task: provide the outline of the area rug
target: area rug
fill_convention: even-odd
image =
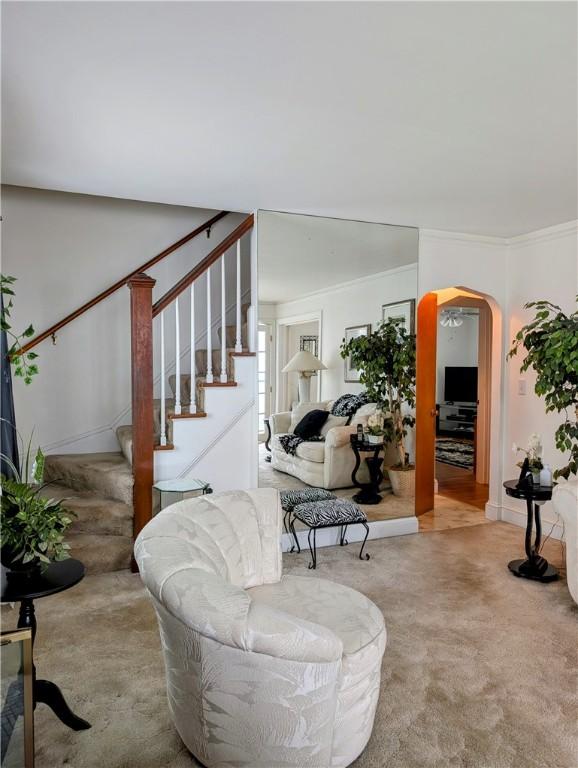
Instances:
[[[463,442],[442,438],[436,438],[436,461],[446,464],[467,469],[473,469],[474,463],[474,447],[472,443]]]
[[[382,670],[382,683],[373,736],[353,768],[576,768],[578,762],[576,723],[578,680],[577,609],[572,601],[564,579],[547,585],[517,579],[507,570],[507,561],[523,554],[523,530],[502,522],[466,528],[371,541],[369,562],[358,561],[358,547],[325,547],[316,572],[307,571],[308,553],[284,556],[284,571],[315,579],[328,578],[359,590],[375,601],[385,616],[388,637]],[[89,731],[73,732],[60,723],[44,704],[36,708],[36,763],[39,768],[190,768],[199,766],[183,746],[169,718],[159,637],[155,617],[138,575],[120,572],[89,577],[67,592],[36,601],[38,624],[35,658],[39,676],[58,682],[74,710],[93,724]],[[556,565],[562,564],[561,544],[549,541],[545,555]],[[17,609],[4,612],[4,629],[16,625]]]

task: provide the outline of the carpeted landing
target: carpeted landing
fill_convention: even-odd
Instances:
[[[382,609],[389,632],[383,664],[382,687],[374,731],[366,751],[354,765],[358,768],[577,768],[578,744],[576,739],[577,689],[577,612],[563,580],[546,585],[515,579],[507,570],[507,561],[523,553],[523,530],[503,523],[493,523],[467,528],[370,541],[370,562],[357,560],[358,546],[321,549],[317,573],[307,571],[308,554],[284,556],[285,571],[340,581],[367,594]],[[36,713],[36,751],[38,768],[183,768],[196,765],[180,741],[169,720],[156,622],[137,575],[122,572],[91,576],[69,592],[37,601],[38,631],[35,656],[39,675],[59,683],[77,713],[92,722],[92,730],[76,733],[67,729],[41,704]],[[563,562],[560,542],[549,542],[546,554],[557,566]],[[16,623],[16,611],[4,612],[4,628]]]

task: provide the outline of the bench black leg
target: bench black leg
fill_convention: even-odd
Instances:
[[[343,546],[348,544],[348,542],[346,538],[345,538],[347,530],[348,525],[346,523],[346,525],[340,527],[340,546]]]
[[[366,522],[364,522],[360,523],[364,526],[366,533],[365,532],[365,537],[363,541],[359,555],[359,559],[363,560],[364,558],[366,561],[370,559],[370,556],[367,552],[364,557],[363,555],[363,551],[369,534],[369,530],[368,526]]]
[[[291,515],[289,518],[289,523],[290,531],[292,535],[295,543],[291,546],[290,553],[294,552],[296,547],[299,554],[301,551],[299,541],[295,530],[294,523],[294,519]]]
[[[309,569],[316,569],[316,528],[310,528],[308,536],[308,542],[312,560],[311,561],[308,566]],[[311,537],[313,533],[313,547],[311,541]]]

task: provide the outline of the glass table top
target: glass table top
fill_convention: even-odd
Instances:
[[[194,491],[202,491],[206,490],[210,487],[209,483],[199,479],[192,478],[178,479],[164,480],[156,482],[153,487],[160,492],[165,492],[186,493]]]

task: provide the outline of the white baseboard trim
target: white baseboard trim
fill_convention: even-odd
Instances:
[[[494,521],[498,521],[502,519],[502,510],[501,506],[488,501],[485,507],[485,514],[486,518]]]
[[[414,515],[410,517],[368,522],[369,532],[368,540],[418,533],[418,520]],[[317,530],[317,548],[339,545],[339,526]],[[361,542],[365,535],[365,529],[360,525],[351,525],[347,531],[347,538],[350,544],[356,542]],[[301,549],[308,552],[308,530],[299,530],[297,536]],[[293,539],[290,534],[282,533],[282,552],[288,552],[293,544]]]
[[[506,506],[502,506],[501,511],[501,520],[515,525],[522,528],[526,528],[527,518],[526,513]],[[542,519],[542,541],[547,537],[557,540],[563,540],[564,528],[560,521],[559,515],[558,520],[554,522]],[[535,535],[535,529],[532,534]]]

